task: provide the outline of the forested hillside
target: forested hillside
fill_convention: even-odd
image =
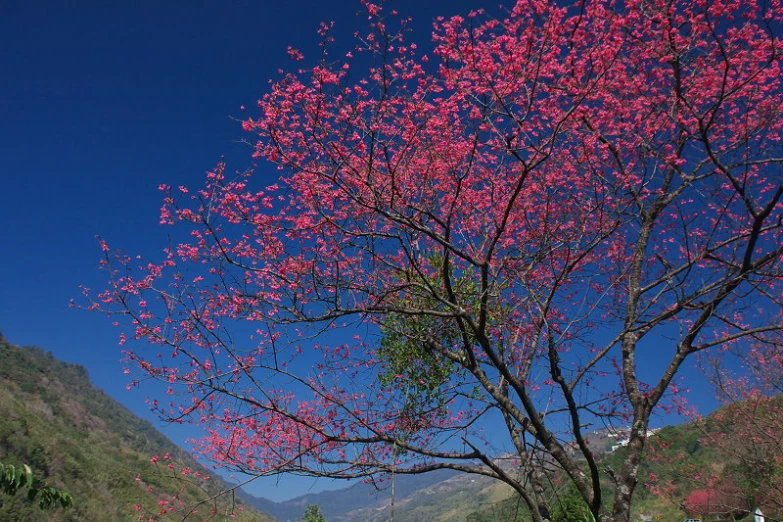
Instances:
[[[765,397],[759,396],[721,408],[699,421],[663,429],[650,439],[648,453],[640,473],[640,480],[646,487],[638,489],[634,511],[664,520],[675,520],[684,515],[710,520],[730,521],[744,518],[757,507],[761,507],[768,521],[783,520],[783,434],[780,430],[780,413],[783,406],[783,396]],[[607,466],[611,466],[622,453],[607,458]]]
[[[707,521],[753,520],[751,512],[760,507],[769,521],[783,520],[783,436],[779,429],[783,396],[757,398],[724,406],[706,417],[684,424],[664,427],[649,437],[646,453],[638,475],[640,487],[635,490],[631,520],[674,522],[695,518]],[[592,522],[587,507],[572,487],[563,487],[564,480],[555,473],[550,475],[551,517],[552,522]],[[523,522],[531,519],[519,497],[512,496],[491,506],[476,510],[467,516],[466,522]],[[627,453],[623,446],[613,450],[607,444],[599,462],[604,486],[610,493],[614,487],[612,477]]]
[[[265,521],[269,518],[233,502],[230,494],[213,501],[208,499],[228,487],[217,477],[207,478],[210,474],[152,426],[91,385],[86,370],[80,366],[59,361],[43,349],[31,347],[21,348],[10,344],[0,334],[0,462],[13,465],[28,464],[38,478],[73,495],[74,506],[43,512],[36,505],[26,501],[23,494],[0,496],[0,522],[36,522],[53,521],[105,522],[138,521],[140,515],[159,516],[166,511],[173,521],[180,519],[184,509],[196,508],[192,520],[223,520],[236,515],[232,520]],[[154,454],[160,457],[156,464],[151,461]],[[192,472],[182,475],[182,468],[189,468]]]

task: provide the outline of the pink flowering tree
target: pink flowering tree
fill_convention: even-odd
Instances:
[[[755,505],[744,497],[738,486],[734,483],[730,477],[727,477],[716,485],[703,489],[693,490],[685,499],[683,503],[684,508],[694,517],[718,520],[737,520],[754,511]]]
[[[162,261],[142,262],[104,248],[112,286],[93,301],[96,308],[126,315],[133,324],[127,354],[144,375],[169,383],[170,400],[159,402],[162,415],[202,424],[207,431],[199,450],[226,467],[257,475],[289,472],[346,479],[447,468],[493,477],[515,488],[536,522],[549,519],[549,470],[571,482],[597,521],[628,521],[651,415],[658,409],[681,407],[677,375],[694,353],[741,347],[748,339],[772,347],[781,331],[783,182],[781,57],[783,12],[778,1],[595,0],[560,6],[544,0],[521,0],[499,20],[480,11],[437,21],[426,52],[407,39],[406,20],[365,2],[370,28],[348,52],[336,52],[326,24],[317,63],[291,48],[295,69],[273,83],[244,124],[257,166],[239,173],[220,163],[200,189],[167,188],[161,221],[190,234],[166,250]],[[618,469],[602,470],[586,436],[589,425],[614,422],[629,427],[625,461]]]

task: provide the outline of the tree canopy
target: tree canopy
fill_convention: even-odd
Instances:
[[[244,123],[258,166],[236,173],[220,162],[200,189],[166,187],[161,223],[181,226],[190,236],[166,249],[162,260],[140,261],[103,246],[111,287],[94,299],[94,308],[129,315],[133,328],[127,337],[152,344],[151,351],[126,345],[127,357],[145,374],[170,383],[173,401],[160,409],[165,416],[202,423],[208,431],[200,451],[226,466],[252,474],[293,473],[348,478],[449,468],[493,477],[514,487],[536,522],[551,519],[550,472],[571,483],[595,520],[627,521],[652,414],[658,409],[683,407],[678,372],[698,353],[723,354],[750,341],[776,350],[781,340],[783,177],[781,60],[783,11],[778,1],[588,0],[569,5],[542,0],[520,0],[500,19],[481,11],[437,20],[429,48],[408,40],[408,20],[365,1],[369,27],[349,52],[336,52],[328,23],[322,26],[323,45],[315,64],[292,48],[293,69],[273,84]],[[624,462],[605,476],[584,435],[591,422],[629,426]],[[260,164],[276,164],[280,178],[270,179]]]

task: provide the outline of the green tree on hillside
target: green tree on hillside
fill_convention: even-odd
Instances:
[[[327,522],[326,519],[320,511],[319,505],[312,504],[308,505],[300,522]]]

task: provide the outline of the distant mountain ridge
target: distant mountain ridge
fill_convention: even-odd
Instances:
[[[643,462],[640,472],[640,483],[634,497],[634,520],[685,520],[691,515],[681,505],[686,496],[703,485],[692,479],[700,471],[719,472],[726,464],[727,456],[700,441],[703,436],[716,429],[718,411],[698,422],[652,429],[648,433],[656,454]],[[446,470],[420,475],[396,475],[395,480],[394,522],[508,522],[528,520],[526,509],[510,487],[490,478]],[[378,491],[370,484],[361,483],[339,490],[303,495],[287,501],[277,502],[240,492],[247,503],[273,516],[281,522],[296,522],[308,504],[317,504],[329,522],[385,522],[390,519],[391,497],[390,479],[386,479],[383,490]],[[619,469],[625,452],[624,441],[628,430],[603,428],[585,434],[588,444],[599,457],[601,469]],[[662,498],[647,487],[646,482],[650,476],[664,477],[678,486],[678,493],[669,498]],[[513,459],[510,455],[505,461],[504,467],[512,466]],[[609,477],[605,476],[607,491],[612,491]],[[732,432],[734,427],[722,424],[722,429]]]
[[[488,477],[444,469],[419,475],[395,475],[394,500],[395,522],[418,522],[425,520],[432,522],[449,521],[461,522],[473,511],[491,510],[498,504],[514,494],[509,486]],[[378,489],[373,484],[359,483],[338,490],[306,494],[286,501],[278,502],[241,492],[242,499],[256,508],[275,517],[280,522],[296,522],[308,504],[317,504],[329,522],[386,522],[390,517],[392,499],[391,480],[388,476]],[[603,454],[609,453],[622,435],[614,430],[602,429],[589,433],[587,443],[596,451]],[[503,468],[510,469],[515,459],[513,454],[497,459]]]
[[[252,506],[275,517],[279,522],[294,522],[300,518],[307,505],[316,503],[329,522],[340,522],[354,520],[374,520],[373,513],[382,513],[388,508],[391,499],[390,478],[378,488],[371,484],[360,482],[339,490],[305,494],[286,501],[277,502],[264,498],[254,496],[248,493],[240,492],[243,499]],[[421,475],[399,475],[395,477],[395,496],[398,501],[404,503],[405,499],[420,491],[437,485],[462,473],[450,470],[439,470]]]
[[[229,488],[222,480],[209,472],[146,421],[141,419],[90,383],[86,368],[57,360],[51,353],[36,347],[21,348],[11,344],[0,333],[0,461],[11,464],[29,463],[39,478],[72,494],[75,505],[70,509],[42,512],[19,496],[0,496],[0,522],[53,522],[68,521],[91,522],[138,522],[140,513],[155,514],[161,510],[191,506]],[[200,505],[196,509],[226,513],[235,512],[239,521],[269,522],[271,518],[244,506],[231,506],[231,500],[219,500]],[[179,469],[186,466],[194,470],[190,480],[165,478],[173,472],[166,466],[169,461]],[[171,459],[156,465],[150,461],[151,455],[170,455]]]

